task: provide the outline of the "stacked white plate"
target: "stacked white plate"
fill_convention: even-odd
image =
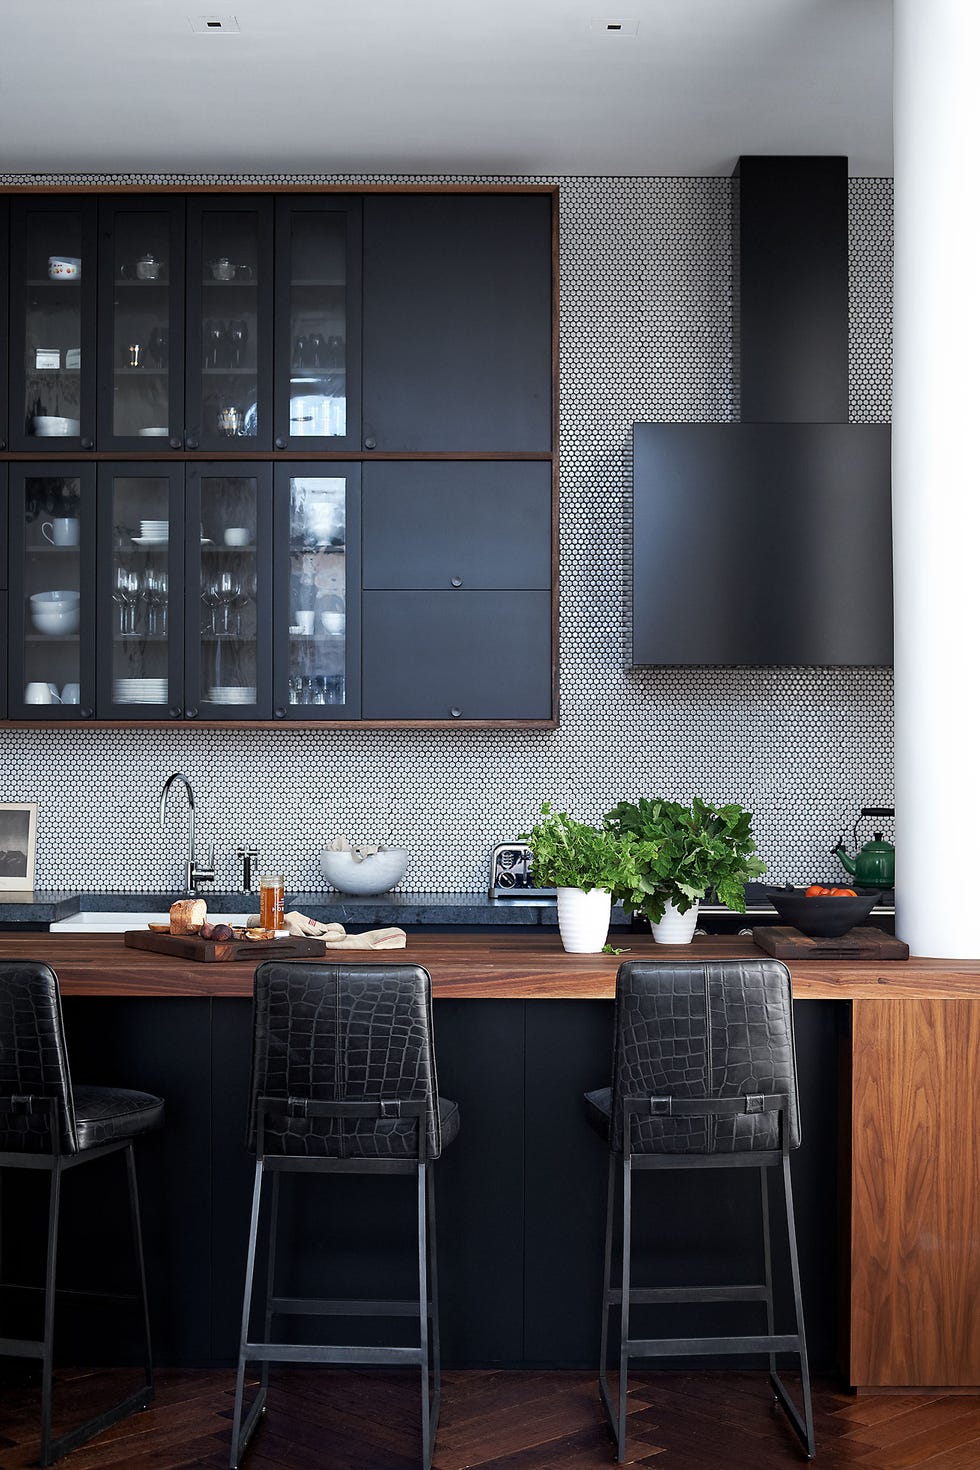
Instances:
[[[167,544],[169,539],[169,520],[157,520],[145,519],[140,521],[140,536],[132,538],[136,544],[151,545],[160,545]]]
[[[211,686],[206,695],[208,703],[231,704],[253,704],[256,699],[256,686]]]
[[[126,704],[135,703],[166,704],[168,696],[168,678],[116,678],[113,684],[114,702]]]

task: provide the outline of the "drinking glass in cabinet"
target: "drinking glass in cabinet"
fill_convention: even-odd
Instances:
[[[79,436],[81,411],[82,269],[82,217],[74,212],[37,212],[29,213],[26,224],[26,312],[25,317],[24,408],[26,433],[32,437],[56,439]]]
[[[57,690],[80,681],[81,615],[80,513],[81,491],[79,479],[73,476],[27,476],[23,490],[24,557],[23,586],[24,603],[24,686],[36,686],[28,702],[61,702]],[[50,699],[40,700],[39,691],[50,685],[53,692]]]
[[[258,483],[254,476],[203,476],[201,483],[201,578],[200,657],[202,698],[208,703],[223,705],[255,704],[258,679],[257,607],[258,591],[256,557],[258,502]]]

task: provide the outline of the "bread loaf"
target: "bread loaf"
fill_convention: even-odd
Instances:
[[[197,934],[206,920],[207,908],[205,899],[183,899],[176,902],[170,907],[170,934],[176,936],[185,936]]]

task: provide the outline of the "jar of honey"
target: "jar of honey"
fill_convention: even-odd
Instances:
[[[272,936],[278,930],[284,929],[284,877],[280,874],[266,874],[259,877],[260,893],[260,925]]]

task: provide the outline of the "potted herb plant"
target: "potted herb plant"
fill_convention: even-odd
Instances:
[[[731,910],[745,911],[744,884],[766,871],[751,833],[752,814],[734,802],[716,806],[697,797],[689,806],[671,800],[641,798],[638,803],[620,802],[604,817],[607,828],[622,839],[632,839],[632,866],[640,881],[616,887],[627,913],[643,913],[650,922],[656,941],[664,943],[690,943],[696,925],[699,903],[711,888]]]
[[[562,812],[553,812],[551,802],[542,802],[540,817],[528,833],[520,834],[531,850],[535,881],[541,886],[554,886],[557,891],[559,928],[565,951],[594,954],[602,950],[608,933],[613,890],[635,891],[641,875],[632,856],[633,840],[608,826],[598,827],[583,823]]]

